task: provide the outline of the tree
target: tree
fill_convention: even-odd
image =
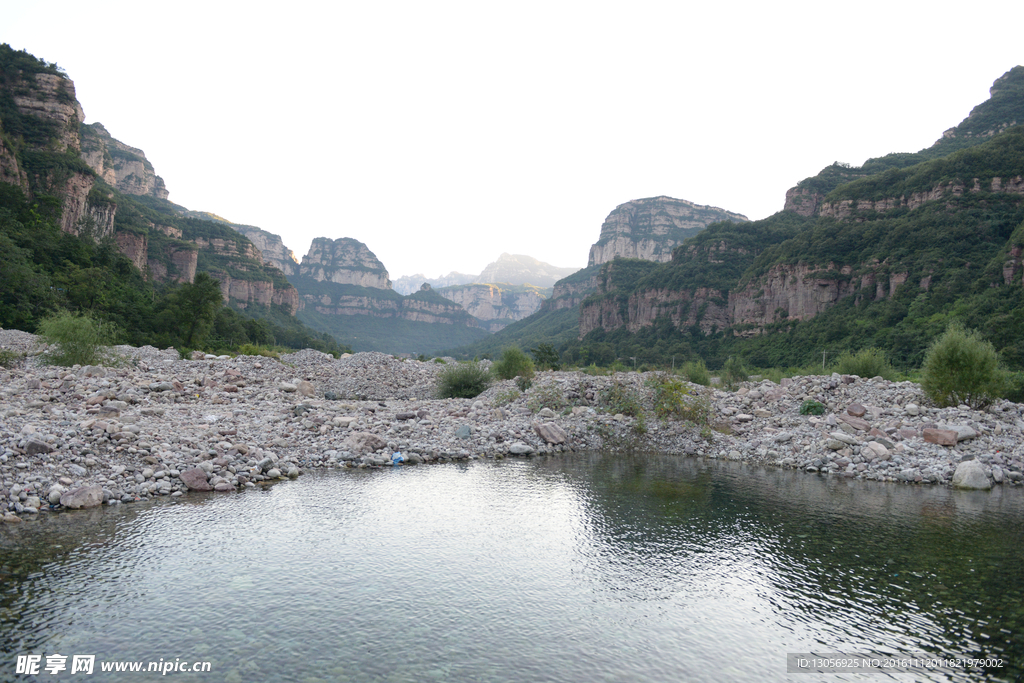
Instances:
[[[186,348],[194,348],[201,346],[213,325],[223,301],[219,282],[207,273],[201,272],[196,275],[193,282],[183,284],[167,296],[163,317],[164,322],[172,327],[171,334],[179,339],[182,346]]]

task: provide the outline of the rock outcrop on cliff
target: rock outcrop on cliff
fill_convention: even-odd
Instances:
[[[392,280],[392,288],[397,292],[403,295],[411,294],[419,290],[424,283],[435,289],[458,285],[470,284],[479,281],[479,276],[453,271],[448,274],[435,278],[430,278],[422,274],[416,274],[409,276],[403,276]]]
[[[468,313],[480,321],[484,328],[493,333],[540,310],[545,299],[543,290],[536,287],[496,284],[472,284],[444,288],[436,290],[438,294],[462,307]]]
[[[330,282],[379,289],[392,289],[387,270],[381,262],[365,244],[355,239],[346,237],[335,239],[321,237],[313,240],[307,253],[302,259],[299,269],[299,275],[321,282]]]
[[[153,167],[142,150],[131,147],[113,138],[100,122],[81,126],[81,145],[82,157],[97,174],[101,178],[109,185],[124,194],[155,197],[167,200],[169,193],[162,178],[156,175]]]
[[[617,257],[663,262],[671,259],[673,249],[689,237],[694,236],[710,224],[721,221],[743,222],[748,220],[745,216],[718,208],[663,196],[634,200],[618,206],[609,215],[602,226],[599,240],[591,247],[588,266],[599,265],[610,261]]]

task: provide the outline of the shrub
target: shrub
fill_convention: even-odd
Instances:
[[[11,368],[15,363],[15,362],[25,355],[9,349],[0,349],[0,367]]]
[[[678,379],[664,375],[658,374],[647,381],[647,385],[654,391],[654,412],[659,418],[666,419],[672,417],[679,418],[681,412],[685,407],[691,392],[685,384]]]
[[[76,314],[66,311],[60,311],[45,318],[38,323],[37,334],[55,348],[46,354],[46,360],[52,364],[62,366],[83,365],[98,365],[112,360],[104,351],[102,347],[112,342],[113,330],[110,325],[97,321],[85,314]]]
[[[944,407],[965,404],[975,409],[984,408],[1000,394],[1004,383],[1004,373],[999,367],[998,355],[991,343],[982,339],[978,332],[965,330],[960,323],[952,323],[943,335],[933,343],[926,353],[921,383],[924,393],[939,406]]]
[[[498,393],[493,399],[492,404],[495,406],[503,406],[511,403],[518,399],[523,393],[515,389],[510,389],[506,391]]]
[[[559,353],[555,349],[551,343],[542,343],[530,351],[538,367],[555,371],[560,370],[561,366]]]
[[[527,401],[527,407],[533,412],[537,412],[544,408],[548,408],[557,412],[561,411],[570,406],[570,402],[566,398],[560,386],[553,383],[538,386],[531,391]]]
[[[531,379],[534,374],[534,363],[527,354],[517,347],[506,347],[503,352],[501,358],[492,365],[491,371],[497,378],[505,380],[520,377]]]
[[[516,385],[521,392],[525,392],[532,387],[533,382],[531,378],[522,375],[515,378]]]
[[[841,355],[837,362],[836,371],[842,374],[855,375],[865,378],[880,376],[887,380],[892,380],[895,376],[895,371],[887,360],[883,351],[876,348],[865,348],[855,354],[848,352]]]
[[[703,359],[699,359],[696,361],[689,361],[684,364],[681,371],[684,376],[692,383],[704,386],[709,386],[711,381],[711,377],[709,372]]]
[[[270,348],[260,345],[247,343],[241,345],[238,349],[238,355],[259,356],[280,359],[280,353]]]
[[[730,356],[724,365],[722,373],[722,383],[728,386],[732,386],[740,382],[746,381],[749,377],[748,373],[741,360],[734,356]]]
[[[823,415],[826,410],[826,406],[816,400],[810,399],[806,399],[802,404],[799,411],[801,415]]]
[[[490,383],[490,375],[479,363],[471,362],[469,363],[459,363],[446,365],[439,375],[437,393],[440,398],[474,398],[487,389]]]

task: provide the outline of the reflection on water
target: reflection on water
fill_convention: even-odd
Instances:
[[[895,674],[898,680],[1015,680],[1024,670],[1024,604],[1018,595],[1024,572],[1024,498],[1019,490],[964,492],[839,480],[670,457],[593,455],[568,458],[311,475],[261,491],[87,513],[53,515],[0,532],[0,680],[33,680],[13,673],[18,654],[96,654],[98,661],[209,661],[217,681],[651,681],[786,680],[786,652],[907,653],[1004,658],[1006,669]],[[821,675],[821,680],[866,680],[867,674]],[[175,673],[176,677],[212,680],[209,674]],[[97,670],[91,680],[120,680]]]

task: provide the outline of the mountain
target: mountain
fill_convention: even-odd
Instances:
[[[394,290],[403,295],[411,294],[419,290],[423,284],[428,284],[433,288],[437,288],[474,283],[478,281],[479,276],[453,271],[446,275],[435,278],[429,278],[422,274],[416,274],[397,278],[391,283]]]
[[[1024,238],[1024,125],[1024,68],[1016,67],[995,82],[989,100],[975,108],[965,120],[924,151],[872,159],[859,168],[833,165],[787,192],[784,211],[753,223],[718,223],[680,245],[665,265],[618,259],[602,267],[598,290],[581,304],[578,339],[565,348],[573,354],[608,345],[615,355],[664,360],[666,355],[704,356],[713,367],[732,353],[759,367],[806,364],[814,357],[872,346],[883,349],[895,365],[906,368],[919,367],[928,344],[954,319],[978,329],[1001,351],[1005,363],[1019,369],[1024,363],[1024,307],[1021,255]]]
[[[626,357],[660,365],[702,357],[714,370],[733,354],[756,367],[804,366],[816,359],[872,346],[882,349],[897,368],[919,368],[927,347],[953,319],[981,331],[1011,368],[1024,369],[1024,125],[1024,68],[1016,66],[994,82],[989,98],[927,149],[868,160],[861,168],[835,163],[787,191],[783,211],[761,221],[719,221],[681,242],[664,262],[619,257],[591,266],[559,282],[540,312],[509,326],[491,338],[455,352],[465,355],[491,353],[510,343],[527,348],[542,342],[554,343],[568,362],[605,364]],[[621,250],[628,255],[632,239]]]
[[[517,255],[502,253],[497,260],[487,265],[475,281],[479,283],[503,283],[511,285],[531,285],[542,288],[552,287],[556,281],[577,271],[579,268],[553,266],[526,255]]]
[[[213,296],[218,287],[227,306],[210,325],[220,344],[235,345],[248,341],[291,343],[335,349],[338,345],[304,327],[292,317],[302,304],[297,291],[245,236],[220,222],[200,219],[168,200],[169,192],[143,151],[115,139],[101,123],[83,125],[84,114],[71,79],[57,66],[4,44],[0,45],[0,264],[5,276],[0,287],[0,325],[34,331],[37,321],[56,310],[85,311],[116,326],[131,343],[178,344],[182,342],[172,319],[182,313],[175,300],[176,285],[192,284],[203,273],[213,277]],[[265,320],[256,326],[250,316]]]
[[[579,334],[579,304],[598,288],[603,264],[621,258],[643,259],[653,263],[668,261],[674,248],[684,240],[701,232],[712,222],[719,221],[742,223],[749,220],[740,214],[671,197],[659,196],[626,202],[614,208],[602,224],[598,240],[590,249],[590,265],[581,270],[563,269],[562,277],[553,283],[550,297],[543,301],[540,308],[529,316],[495,329],[496,335],[461,349],[449,347],[448,352],[462,356],[494,355],[507,346],[516,345],[529,349],[543,342],[565,349]],[[529,258],[502,254],[510,260]]]
[[[527,255],[517,255],[502,253],[497,260],[487,265],[479,275],[462,274],[454,271],[438,278],[428,278],[420,274],[398,278],[393,283],[394,290],[406,294],[417,291],[424,282],[435,289],[446,288],[460,285],[481,284],[531,285],[542,289],[552,287],[556,281],[577,271],[577,268],[554,266]]]
[[[664,196],[634,200],[618,206],[608,216],[602,226],[598,241],[591,247],[588,266],[600,265],[616,258],[634,258],[662,262],[670,260],[674,248],[684,240],[697,234],[710,224],[721,221],[743,222],[748,220],[745,216],[714,207],[698,205],[688,201]]]

